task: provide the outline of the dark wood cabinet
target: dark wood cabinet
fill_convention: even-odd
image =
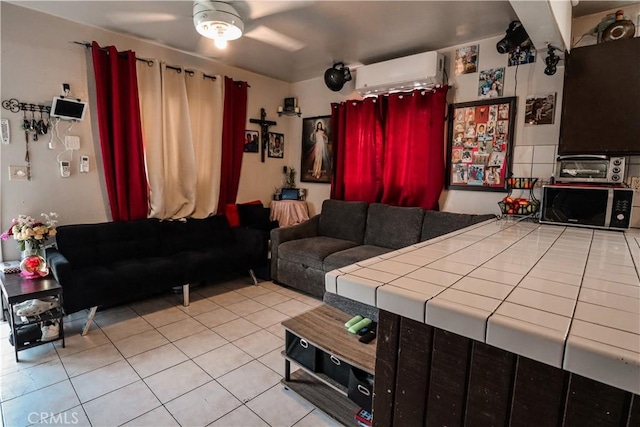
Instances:
[[[562,155],[581,154],[640,155],[640,38],[632,38],[573,49],[566,58],[563,97],[561,132],[558,153]]]

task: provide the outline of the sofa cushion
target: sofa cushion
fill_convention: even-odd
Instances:
[[[367,245],[361,245],[355,247],[333,253],[326,257],[323,264],[324,271],[329,271],[340,268],[383,254],[393,251],[391,249],[377,246]]]
[[[115,262],[123,260],[136,259],[152,256],[159,255],[158,220],[151,219],[93,224],[70,225],[58,227],[56,239],[58,247],[69,261],[76,266],[92,266]]]
[[[270,209],[265,207],[261,204],[255,204],[251,203],[249,204],[241,204],[237,205],[241,226],[253,228],[265,231],[269,231],[274,228],[270,219]]]
[[[329,199],[324,201],[322,207],[319,224],[319,235],[324,236],[351,241],[361,245],[364,242],[364,238],[368,205],[364,202],[349,202]]]
[[[488,214],[482,215],[454,213],[429,210],[425,212],[421,236],[420,240],[424,241],[452,232],[489,219],[495,218],[495,215]]]
[[[367,217],[366,230],[364,244],[394,249],[399,249],[419,242],[421,234],[424,214],[424,209],[417,207],[404,207],[390,206],[385,204],[375,203],[369,206]]]
[[[278,249],[278,255],[279,259],[301,264],[307,267],[311,267],[319,270],[323,270],[323,262],[326,257],[333,253],[357,246],[354,242],[323,236],[306,238],[289,241],[281,244]]]

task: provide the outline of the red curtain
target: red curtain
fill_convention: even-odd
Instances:
[[[139,105],[135,53],[131,51],[119,52],[112,46],[101,48],[95,41],[91,44],[96,83],[97,106],[100,140],[106,184],[113,222],[146,218],[148,213],[148,190],[145,172],[143,144]]]
[[[396,206],[418,206],[427,209],[438,209],[438,200],[444,185],[445,174],[444,153],[444,139],[447,86],[433,91],[418,91],[375,98],[367,98],[362,101],[349,101],[332,105],[332,125],[334,141],[334,178],[332,182],[331,197],[335,199],[385,203]]]
[[[362,101],[348,101],[344,103],[332,105],[332,127],[334,138],[334,178],[332,182],[331,197],[336,199],[365,201],[370,203],[378,201],[382,193],[383,137],[381,118],[381,105],[376,98],[368,98]]]
[[[427,209],[438,209],[438,200],[444,185],[445,174],[444,153],[444,135],[447,87],[437,88],[435,92],[415,90],[410,94],[392,94],[388,96],[388,106],[385,119],[385,135],[383,183],[384,189],[381,202],[396,206],[418,206]]]
[[[218,213],[224,213],[226,204],[235,203],[239,185],[244,143],[244,132],[246,120],[248,83],[233,81],[230,77],[225,77],[224,105],[222,139],[222,160],[220,190],[218,209]]]

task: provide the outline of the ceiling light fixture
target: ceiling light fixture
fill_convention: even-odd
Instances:
[[[202,0],[193,2],[193,20],[196,30],[203,36],[214,40],[214,45],[220,49],[226,48],[228,41],[235,40],[241,37],[244,31],[244,23],[238,13],[229,3],[221,1],[216,1]]]

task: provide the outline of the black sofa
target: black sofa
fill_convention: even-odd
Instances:
[[[205,219],[194,219],[163,221],[154,219],[61,226],[57,228],[56,249],[47,249],[47,260],[54,276],[63,288],[63,306],[67,315],[91,307],[89,324],[97,306],[111,306],[150,296],[183,285],[184,304],[188,306],[189,284],[218,279],[232,272],[246,272],[263,265],[267,262],[267,248],[264,232],[245,227],[231,228],[225,216],[213,216]]]

